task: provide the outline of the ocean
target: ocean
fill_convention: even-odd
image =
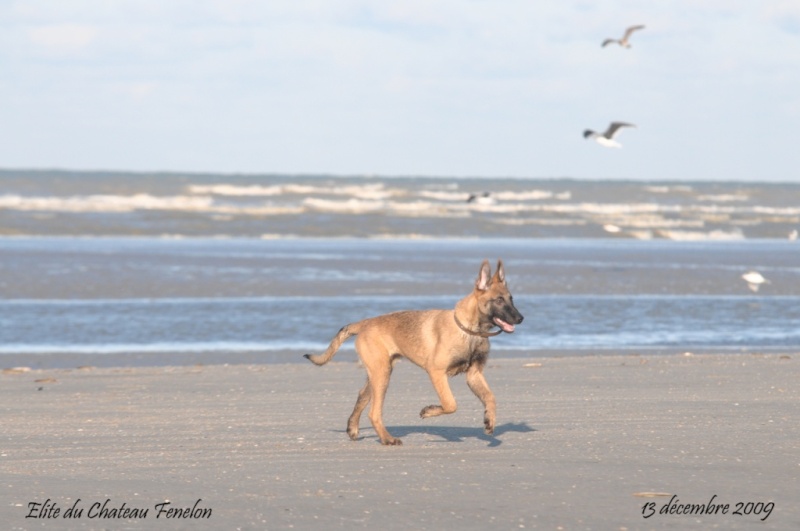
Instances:
[[[533,358],[546,355],[637,354],[723,352],[797,352],[800,344],[800,243],[794,239],[800,224],[800,185],[784,184],[722,183],[673,183],[555,180],[202,175],[53,172],[18,172],[0,171],[0,365],[46,366],[302,361],[301,353],[321,351],[342,325],[374,315],[401,309],[450,308],[471,289],[482,260],[502,258],[518,308],[527,317],[514,334],[504,334],[492,340],[493,356]],[[769,280],[754,292],[740,276],[753,269]],[[356,359],[349,342],[338,359]]]

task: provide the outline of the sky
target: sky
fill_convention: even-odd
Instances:
[[[358,0],[0,0],[0,168],[201,172],[470,177],[597,178],[679,180],[800,181],[800,0],[666,0],[661,2],[622,0],[409,0],[389,2]],[[613,120],[637,124],[618,135],[622,149],[605,148],[582,137],[585,129],[603,130]],[[630,49],[600,45],[606,37],[618,37],[633,23],[647,26],[632,36]]]

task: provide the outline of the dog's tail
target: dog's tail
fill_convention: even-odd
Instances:
[[[320,366],[325,364],[330,361],[344,342],[349,338],[357,334],[360,330],[361,322],[357,322],[346,325],[342,327],[333,339],[324,353],[316,355],[310,354],[306,354],[303,356],[316,365]]]

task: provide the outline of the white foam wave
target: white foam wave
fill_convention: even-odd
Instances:
[[[407,194],[404,190],[393,188],[387,189],[383,183],[372,183],[361,185],[319,186],[314,185],[286,184],[267,186],[254,185],[246,186],[226,184],[202,185],[189,185],[189,192],[193,194],[206,194],[230,196],[268,196],[291,195],[329,195],[350,196],[357,199],[384,199]]]
[[[713,194],[701,195],[697,196],[697,201],[722,202],[727,202],[746,201],[750,199],[749,195],[741,193],[735,194]]]
[[[646,215],[630,215],[614,216],[606,221],[627,229],[678,228],[701,228],[705,225],[704,220],[690,219],[667,218],[657,215]]]
[[[386,204],[387,212],[391,214],[407,217],[422,217],[445,218],[462,218],[470,215],[466,209],[443,204],[423,201],[409,202],[397,202],[393,201]]]
[[[453,207],[453,210],[463,210],[475,212],[498,214],[509,213],[519,213],[528,211],[531,209],[530,205],[515,203],[498,204],[478,202],[475,202]]]
[[[425,190],[421,190],[418,195],[421,197],[443,201],[457,201],[466,202],[470,196],[470,194],[466,192],[453,192],[447,191]]]
[[[596,214],[607,215],[641,213],[655,213],[666,212],[673,213],[680,212],[682,207],[678,205],[673,205],[654,203],[592,203],[585,202],[581,203],[557,204],[545,204],[538,206],[532,206],[531,209],[552,212],[574,214]]]
[[[785,216],[792,216],[790,217],[800,216],[800,208],[796,207],[791,207],[779,208],[758,206],[754,206],[751,210],[753,213],[766,215]]]
[[[8,195],[0,196],[0,208],[28,211],[92,212],[128,212],[136,210],[173,210],[196,211],[208,210],[212,206],[213,200],[207,196],[155,196],[148,194],[135,194],[130,196],[116,195],[98,195],[61,197],[52,197]]]
[[[300,194],[311,191],[317,194],[335,189],[324,186],[290,185],[226,188],[231,185],[193,186],[193,192],[206,191],[206,195],[200,194],[160,196],[143,193],[128,195],[101,194],[77,196],[28,196],[13,194],[0,195],[0,210],[31,211],[42,217],[51,212],[76,213],[124,213],[138,211],[155,211],[204,213],[221,222],[232,220],[237,216],[256,216],[299,215],[310,212],[325,212],[344,215],[378,214],[415,218],[464,218],[481,215],[498,224],[536,225],[555,224],[571,225],[578,222],[620,226],[627,234],[632,230],[649,230],[662,231],[663,236],[675,239],[737,239],[742,237],[741,232],[707,233],[700,230],[708,224],[742,227],[764,223],[800,223],[800,206],[741,205],[729,202],[680,204],[669,202],[610,203],[592,202],[561,202],[555,193],[545,190],[530,190],[515,194],[501,191],[495,203],[467,202],[464,193],[452,190],[429,190],[400,192],[386,188],[379,182],[360,186],[340,186],[332,196]],[[270,196],[272,192],[297,195]],[[687,233],[681,229],[699,229]],[[247,198],[237,200],[239,193]]]
[[[326,212],[354,214],[359,214],[376,212],[385,209],[386,203],[382,201],[352,199],[342,200],[332,200],[316,198],[306,198],[303,202],[304,205],[314,210]]]
[[[499,200],[529,201],[536,200],[552,199],[555,195],[554,192],[543,190],[530,190],[528,191],[522,191],[518,192],[512,191],[504,191],[493,193],[491,196]]]
[[[497,224],[515,226],[531,225],[554,226],[575,226],[588,224],[587,220],[576,218],[567,219],[565,218],[496,218],[491,221]]]
[[[683,185],[665,186],[667,185],[655,185],[651,186],[645,186],[644,190],[652,193],[656,193],[665,194],[673,192],[688,193],[693,191],[693,188],[691,186]]]
[[[736,229],[731,231],[714,230],[709,232],[693,231],[665,230],[658,230],[657,234],[662,237],[678,241],[713,241],[736,240],[743,240],[745,237],[740,230]]]
[[[569,200],[571,197],[571,192],[555,192],[544,190],[510,191],[510,190],[503,191],[489,192],[489,197],[495,200],[502,201],[538,201],[548,199]],[[470,198],[472,194],[465,192],[452,191],[430,190],[422,190],[417,194],[421,197],[442,201],[465,202]]]
[[[27,211],[81,213],[123,213],[141,210],[155,210],[185,212],[201,212],[227,216],[236,215],[264,215],[297,214],[304,212],[303,207],[288,205],[235,205],[215,204],[213,198],[208,196],[155,196],[147,194],[135,194],[130,196],[116,195],[96,195],[64,197],[33,197],[13,195],[0,195],[0,209]]]
[[[240,186],[224,184],[219,184],[215,185],[192,185],[188,187],[191,194],[208,194],[230,196],[270,196],[279,195],[286,192],[284,190],[285,186],[278,185],[270,186],[261,186],[257,185],[247,186]]]

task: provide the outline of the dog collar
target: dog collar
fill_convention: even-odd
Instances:
[[[498,335],[503,331],[499,330],[495,332],[477,332],[470,329],[465,326],[461,323],[457,317],[454,311],[454,318],[455,322],[460,329],[464,332],[470,335],[486,338]]]

